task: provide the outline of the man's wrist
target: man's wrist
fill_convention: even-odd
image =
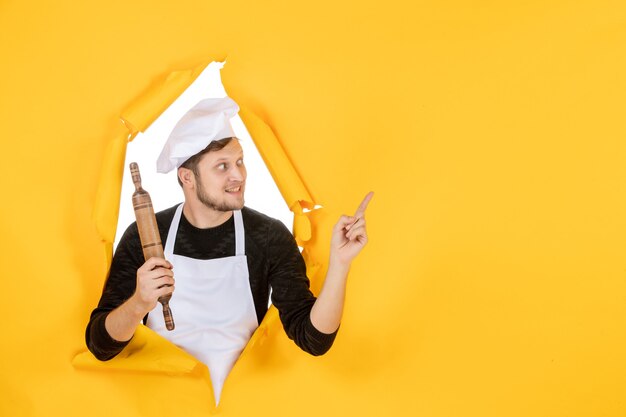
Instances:
[[[347,275],[349,271],[351,266],[351,262],[344,262],[337,260],[332,257],[331,257],[329,262],[329,266],[328,271],[334,273],[342,275]]]
[[[133,316],[134,319],[141,320],[147,314],[148,314],[151,309],[147,305],[137,298],[136,293],[127,300],[126,305],[128,313]]]
[[[105,319],[105,328],[110,337],[117,342],[124,343],[130,340],[134,333],[136,328],[139,323],[147,313],[144,312],[146,308],[142,308],[140,301],[133,296],[130,298],[116,309],[110,312]]]

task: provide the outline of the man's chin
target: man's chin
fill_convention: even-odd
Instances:
[[[234,205],[232,205],[230,211],[235,210],[241,210],[244,206],[244,202],[241,202],[241,203]]]
[[[242,200],[238,202],[225,202],[221,205],[219,206],[219,210],[224,211],[228,211],[241,210],[244,206],[244,201]]]
[[[234,210],[241,210],[244,206],[245,202],[244,197],[242,192],[241,198],[238,198],[234,203]]]
[[[224,196],[220,199],[209,198],[208,196],[198,191],[196,194],[198,200],[208,208],[218,211],[225,212],[229,212],[235,210],[241,210],[244,205],[244,200],[243,195],[239,196]]]

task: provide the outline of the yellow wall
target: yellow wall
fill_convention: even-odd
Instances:
[[[71,359],[84,349],[83,332],[90,311],[97,302],[107,269],[105,253],[91,216],[105,147],[126,131],[117,119],[124,108],[167,73],[228,57],[222,76],[228,92],[272,127],[311,195],[325,210],[313,216],[312,255],[326,257],[330,228],[341,211],[352,212],[367,190],[377,191],[367,214],[371,243],[353,265],[343,326],[332,351],[315,359],[299,351],[281,332],[274,332],[236,368],[225,389],[219,413],[225,416],[415,415],[426,416],[622,416],[626,414],[626,259],[626,156],[624,112],[626,56],[626,7],[620,1],[438,2],[220,2],[198,1],[20,2],[0,1],[0,125],[2,129],[2,202],[0,216],[3,295],[0,361],[0,416],[96,415],[207,415],[210,393],[201,375],[176,376],[138,371],[90,371],[73,368]]]

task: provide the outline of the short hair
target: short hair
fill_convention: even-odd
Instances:
[[[232,140],[237,138],[231,137],[221,139],[219,140],[213,141],[205,148],[201,151],[187,159],[180,167],[185,168],[191,170],[196,178],[199,176],[198,165],[202,157],[206,154],[213,151],[218,151],[222,149],[229,144]],[[178,184],[182,187],[182,183],[177,175]]]

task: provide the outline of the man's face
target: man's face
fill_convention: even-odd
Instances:
[[[225,211],[240,210],[244,204],[244,194],[247,172],[243,160],[243,151],[237,139],[232,139],[222,150],[209,152],[203,156],[198,164],[198,171],[199,175],[195,176],[196,182],[196,196],[205,206],[218,211]]]

